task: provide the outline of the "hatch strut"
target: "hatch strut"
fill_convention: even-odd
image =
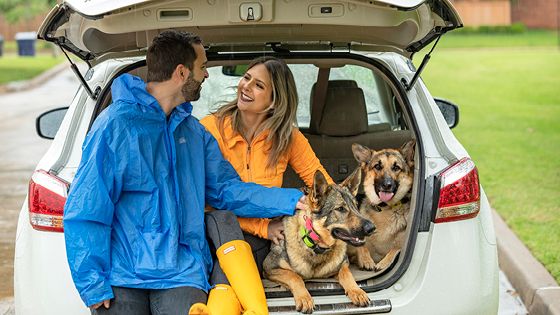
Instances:
[[[424,57],[418,69],[411,80],[410,83],[407,83],[406,79],[402,77],[401,81],[407,92],[411,90],[421,73],[431,57],[431,54],[439,41],[443,34],[442,34],[437,37],[437,38],[434,44],[429,52]]]
[[[80,72],[75,63],[73,63],[66,52],[62,46],[63,45],[59,45],[60,48],[63,52],[70,63],[71,64],[71,68],[80,81],[82,85],[85,89],[88,95],[94,100],[96,100],[101,90],[100,86],[93,92]]]

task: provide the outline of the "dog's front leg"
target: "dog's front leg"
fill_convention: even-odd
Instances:
[[[294,297],[296,306],[296,310],[308,314],[312,314],[314,307],[314,302],[310,294],[306,288],[303,279],[296,273],[290,270],[284,269],[274,269],[267,272],[267,277],[271,280],[279,283],[288,288],[292,293]]]
[[[366,246],[362,246],[360,247],[356,247],[356,251],[357,261],[358,267],[363,270],[374,270],[375,266],[375,262],[371,256],[370,252]]]
[[[349,263],[344,263],[341,268],[339,272],[337,277],[339,282],[344,289],[346,294],[351,300],[354,305],[360,306],[364,307],[369,305],[370,300],[365,291],[360,288],[357,284],[349,268]]]
[[[388,268],[393,261],[395,257],[400,251],[400,249],[392,248],[385,256],[382,260],[377,263],[375,269],[378,271]]]

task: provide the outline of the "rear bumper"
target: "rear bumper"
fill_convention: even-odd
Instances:
[[[89,310],[82,302],[71,278],[70,272],[66,258],[64,238],[63,233],[49,232],[43,232],[35,230],[30,226],[26,200],[18,218],[18,229],[16,235],[16,242],[14,266],[14,284],[15,310],[18,315],[42,314],[47,315],[66,314],[71,315],[90,314]]]

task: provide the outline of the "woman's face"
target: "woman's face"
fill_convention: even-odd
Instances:
[[[272,84],[269,73],[264,64],[259,64],[254,66],[246,72],[239,82],[237,91],[238,97],[237,102],[237,106],[240,111],[245,114],[251,113],[256,114],[264,114],[271,105],[272,103]]]

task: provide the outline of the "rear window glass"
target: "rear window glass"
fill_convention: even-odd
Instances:
[[[328,80],[353,80],[364,93],[369,125],[388,123],[394,128],[396,119],[391,105],[392,99],[391,90],[383,80],[372,70],[364,67],[353,65],[347,65],[342,67],[332,68]],[[201,118],[215,110],[224,103],[235,99],[237,85],[241,77],[222,74],[222,66],[208,68],[209,78],[205,81],[199,101],[193,102],[193,113],[196,117]],[[309,128],[310,120],[311,89],[317,79],[318,69],[314,64],[290,64],[289,66],[293,73],[297,85],[299,101],[297,116],[299,128]]]

